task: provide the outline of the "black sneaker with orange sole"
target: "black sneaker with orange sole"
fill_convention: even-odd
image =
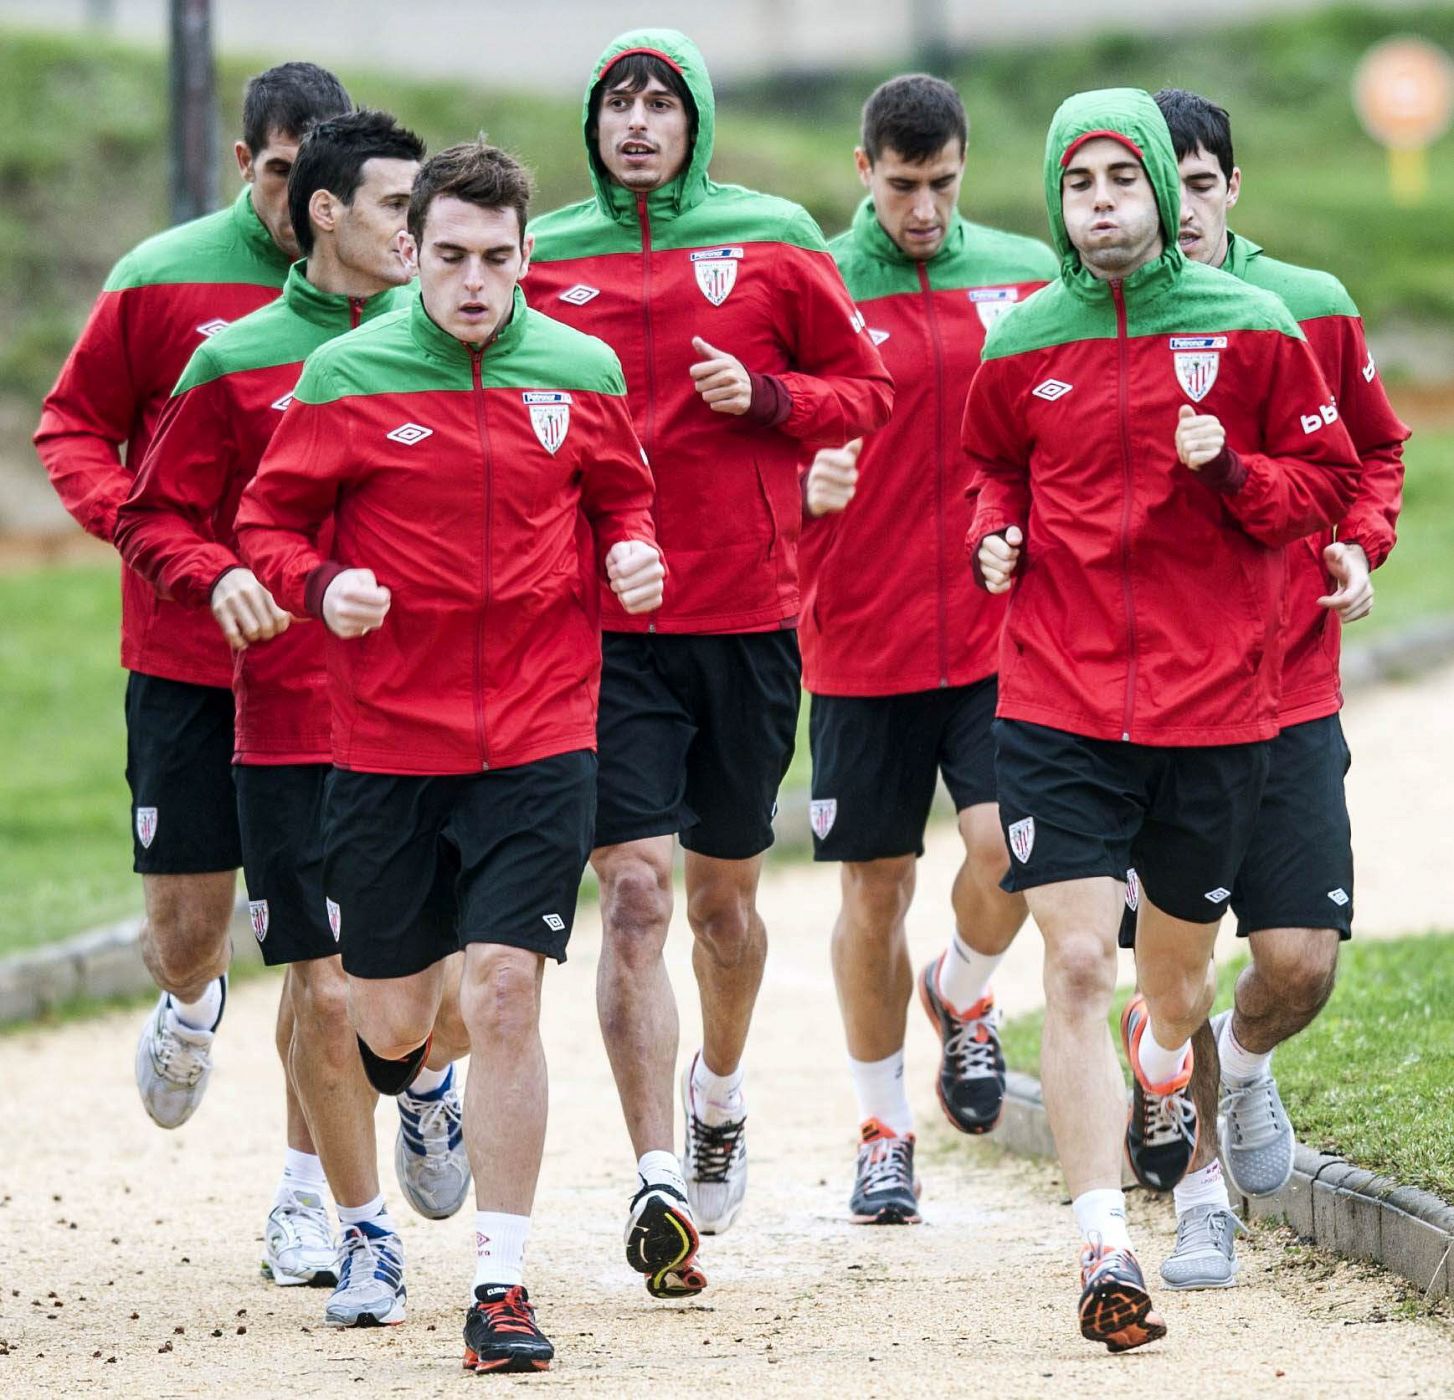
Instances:
[[[536,1326],[534,1310],[523,1286],[489,1285],[476,1288],[476,1301],[467,1314],[464,1327],[465,1354],[463,1360],[463,1370],[479,1373],[510,1373],[548,1370],[555,1353],[553,1345]]]
[[[1006,1066],[997,1031],[999,1016],[991,994],[960,1015],[943,1000],[938,989],[938,975],[944,954],[921,969],[918,979],[919,999],[941,1041],[941,1061],[935,1090],[946,1118],[958,1131],[976,1135],[990,1132],[999,1121],[1006,1090]]]
[[[1082,1290],[1078,1309],[1081,1332],[1088,1340],[1104,1343],[1111,1352],[1118,1353],[1137,1348],[1164,1336],[1167,1329],[1159,1314],[1155,1312],[1136,1258],[1129,1249],[1114,1249],[1092,1242],[1081,1253]]]
[[[918,1202],[920,1185],[914,1174],[914,1134],[897,1135],[877,1118],[870,1118],[861,1125],[855,1185],[850,1202],[850,1219],[857,1224],[895,1225],[921,1223]]]

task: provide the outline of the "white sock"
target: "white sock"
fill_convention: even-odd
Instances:
[[[1230,1204],[1220,1161],[1214,1158],[1208,1165],[1196,1171],[1187,1173],[1173,1189],[1175,1207],[1178,1217],[1195,1207],[1211,1206],[1230,1210]]]
[[[956,931],[939,966],[937,982],[939,994],[953,1011],[962,1012],[967,1011],[987,995],[991,979],[1004,954],[987,955],[979,953],[967,945]]]
[[[913,1116],[907,1097],[904,1080],[904,1051],[900,1050],[882,1060],[867,1062],[849,1058],[849,1066],[862,1120],[877,1119],[900,1138],[913,1131]]]
[[[1095,1189],[1083,1193],[1075,1198],[1072,1204],[1075,1217],[1083,1241],[1090,1243],[1093,1237],[1098,1237],[1101,1243],[1111,1248],[1131,1248],[1126,1222],[1124,1193],[1118,1189]]]
[[[647,1185],[662,1184],[670,1186],[685,1196],[686,1188],[678,1159],[674,1153],[668,1150],[657,1149],[644,1153],[638,1161],[637,1170],[642,1182]]]
[[[1149,1020],[1137,1046],[1137,1056],[1144,1082],[1150,1085],[1161,1085],[1177,1077],[1183,1070],[1190,1047],[1190,1041],[1184,1041],[1178,1047],[1169,1048],[1162,1046],[1155,1036]]]
[[[1246,1082],[1269,1072],[1272,1053],[1254,1053],[1244,1048],[1236,1038],[1232,1030],[1233,1016],[1228,1016],[1222,1027],[1218,1043],[1221,1079],[1230,1083]]]
[[[348,1207],[337,1202],[336,1211],[341,1225],[346,1229],[350,1226],[366,1222],[381,1230],[396,1233],[396,1227],[389,1213],[383,1194],[379,1193],[374,1199],[357,1207]]]
[[[530,1229],[530,1217],[489,1211],[475,1211],[475,1238],[476,1262],[473,1289],[491,1285],[515,1286],[523,1283],[523,1257]]]
[[[216,1027],[222,1011],[223,1003],[222,983],[220,978],[214,978],[207,986],[201,997],[193,1002],[183,1002],[169,995],[169,1000],[173,1011],[179,1021],[190,1029],[210,1031]]]
[[[739,1120],[745,1115],[745,1102],[742,1090],[744,1072],[741,1064],[728,1076],[717,1075],[708,1068],[703,1055],[699,1053],[694,1061],[691,1077],[691,1087],[696,1109],[703,1121],[714,1126]]]
[[[442,1086],[448,1077],[451,1066],[447,1064],[444,1068],[437,1070],[430,1069],[427,1065],[421,1068],[405,1092],[412,1097],[423,1097],[431,1094]]]
[[[274,1199],[274,1206],[292,1201],[294,1193],[300,1191],[320,1197],[327,1183],[320,1159],[317,1155],[296,1150],[289,1147],[285,1149],[285,1162],[283,1172]]]

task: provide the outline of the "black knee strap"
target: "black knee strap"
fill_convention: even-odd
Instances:
[[[367,1079],[380,1094],[392,1097],[407,1089],[423,1066],[432,1044],[432,1036],[403,1059],[393,1060],[381,1057],[374,1053],[361,1037],[356,1037],[360,1055]]]

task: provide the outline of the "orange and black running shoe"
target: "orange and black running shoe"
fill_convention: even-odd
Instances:
[[[1081,1256],[1082,1289],[1078,1310],[1082,1335],[1090,1340],[1104,1343],[1114,1354],[1144,1345],[1165,1335],[1166,1327],[1159,1314],[1155,1312],[1136,1258],[1128,1248],[1111,1249],[1094,1240],[1083,1249]]]
[[[938,973],[944,954],[924,967],[917,978],[920,1000],[941,1041],[941,1060],[935,1089],[946,1117],[957,1130],[971,1134],[990,1133],[1000,1118],[1006,1091],[1006,1067],[998,1034],[999,1016],[991,993],[961,1013],[945,1003],[938,990]]]
[[[870,1118],[862,1124],[855,1185],[850,1204],[851,1220],[859,1224],[918,1224],[921,1219],[918,1208],[919,1184],[914,1175],[914,1134],[897,1135],[877,1118]]]
[[[464,1329],[465,1352],[463,1362],[464,1370],[480,1373],[530,1372],[548,1370],[554,1355],[554,1346],[536,1326],[534,1311],[523,1286],[488,1285],[475,1288],[476,1302],[467,1314]]]
[[[1143,1186],[1156,1191],[1170,1191],[1186,1174],[1195,1153],[1199,1134],[1198,1115],[1189,1089],[1194,1059],[1189,1048],[1182,1071],[1173,1080],[1154,1085],[1147,1082],[1140,1065],[1139,1047],[1150,1021],[1144,998],[1138,994],[1129,1000],[1122,1014],[1122,1036],[1127,1058],[1133,1072],[1133,1096],[1125,1137],[1126,1154],[1134,1175]]]

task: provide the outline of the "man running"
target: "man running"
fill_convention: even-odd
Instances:
[[[310,63],[286,63],[249,80],[243,100],[243,137],[234,148],[244,187],[231,207],[154,236],[117,262],[45,404],[34,443],[61,500],[85,530],[111,543],[116,520],[175,384],[195,349],[230,323],[277,298],[299,249],[289,218],[287,179],[300,142],[314,123],[349,111],[351,102],[335,75]],[[212,1048],[226,998],[226,940],[241,849],[231,768],[233,745],[232,659],[228,644],[206,611],[161,598],[141,576],[128,569],[122,575],[122,664],[127,670],[127,775],[132,797],[134,867],[142,878],[146,917],[141,930],[141,952],[161,994],[140,1035],[135,1068],[143,1105],[157,1124],[171,1129],[188,1120],[201,1100],[212,1068]],[[286,1216],[289,1235],[276,1249],[289,1262],[277,1282],[333,1284],[334,1246],[320,1190],[324,1177],[286,1068],[292,1032],[291,999],[284,993],[277,1038],[288,1094],[288,1150],[277,1199],[312,1202]]]
[[[1281,1191],[1293,1171],[1294,1136],[1271,1072],[1271,1052],[1314,1020],[1332,992],[1340,940],[1352,936],[1353,860],[1343,778],[1350,761],[1338,714],[1342,701],[1338,671],[1341,625],[1365,616],[1374,603],[1370,571],[1382,564],[1394,545],[1403,478],[1402,445],[1410,433],[1393,411],[1366,343],[1358,310],[1339,281],[1327,274],[1277,261],[1227,226],[1241,190],[1227,111],[1194,93],[1166,89],[1154,97],[1168,123],[1181,175],[1180,247],[1188,258],[1218,267],[1279,296],[1297,319],[1321,366],[1362,464],[1358,494],[1336,527],[1288,547],[1288,617],[1278,735],[1272,744],[1269,777],[1244,861],[1232,885],[1231,906],[1252,958],[1237,984],[1234,1010],[1214,1018],[1215,1048],[1197,1056],[1191,1088],[1204,1114],[1213,1112],[1220,1063],[1221,1147],[1234,1187],[1246,1196]],[[1236,1282],[1235,1231],[1215,1139],[1207,1132],[1198,1144],[1189,1172],[1174,1189],[1178,1223],[1175,1248],[1160,1269],[1169,1287],[1226,1287]]]
[[[804,446],[839,446],[888,418],[892,387],[813,220],[796,204],[710,180],[716,106],[702,55],[678,32],[639,30],[614,39],[596,65],[585,100],[584,129],[594,197],[539,219],[530,297],[535,306],[612,344],[625,367],[633,417],[657,474],[655,521],[674,575],[665,608],[650,620],[628,617],[606,594],[595,868],[600,879],[604,934],[597,994],[602,1029],[637,1161],[638,1188],[627,1213],[627,1258],[655,1297],[698,1292],[706,1282],[695,1262],[699,1232],[723,1232],[741,1209],[747,1171],[742,1055],[767,949],[755,897],[779,787],[793,751],[799,700],[797,541],[802,517],[798,465]],[[662,954],[672,910],[672,834],[680,834],[704,1031],[681,1082],[687,1141],[680,1165],[672,1151],[672,1085],[678,1042],[677,1010]]]
[[[282,297],[211,338],[195,353],[164,415],[131,495],[118,516],[116,542],[128,564],[171,599],[210,608],[236,654],[237,788],[251,920],[266,964],[290,966],[289,990],[297,1016],[289,1066],[318,1146],[343,1229],[344,1265],[324,1319],[336,1326],[401,1321],[402,1307],[372,1264],[386,1244],[402,1257],[379,1189],[373,1126],[374,1095],[365,1078],[347,1015],[347,990],[322,885],[322,801],[331,750],[322,629],[307,622],[296,626],[237,557],[232,524],[236,506],[287,406],[305,358],[326,341],[393,308],[409,275],[397,248],[424,144],[383,112],[360,111],[319,124],[304,140],[290,177],[291,219],[305,261],[293,264]],[[466,1196],[470,1176],[459,1132],[460,1105],[447,1059],[399,1097],[402,1119],[395,1148],[400,1179],[415,1209],[437,1219],[455,1213]],[[266,1237],[265,1262],[275,1277],[289,1270],[275,1246],[286,1234],[275,1221]],[[275,1204],[274,1217],[297,1209],[296,1193]],[[226,945],[206,955],[226,958]]]
[[[1056,273],[1057,259],[1043,243],[969,223],[957,211],[969,133],[964,108],[953,86],[926,74],[894,77],[873,92],[864,107],[856,167],[868,192],[849,230],[828,245],[898,387],[892,422],[859,443],[819,452],[805,482],[810,525],[804,530],[802,643],[805,687],[811,692],[812,816],[815,859],[842,861],[842,904],[833,933],[833,965],[862,1127],[850,1216],[862,1224],[918,1221],[912,1114],[904,1084],[905,1021],[915,980],[903,929],[936,782],[941,771],[953,799],[967,856],[951,892],[956,926],[949,949],[919,974],[919,994],[943,1045],[936,1085],[943,1112],[960,1132],[986,1133],[999,1119],[1005,1082],[990,975],[1025,917],[1025,897],[998,888],[1009,862],[995,804],[993,721],[1002,601],[978,592],[958,553],[970,521],[957,431],[987,326]]]
[[[593,583],[599,573],[627,614],[659,606],[664,572],[651,523],[652,479],[631,424],[619,362],[607,347],[527,308],[518,284],[529,266],[528,175],[511,157],[481,142],[446,149],[421,168],[409,209],[410,250],[421,282],[407,309],[315,350],[237,516],[242,553],[284,610],[323,618],[328,629],[334,765],[324,800],[324,884],[348,979],[351,1015],[372,1082],[388,1093],[408,1086],[428,1052],[450,954],[464,947],[461,1005],[472,1057],[463,1128],[476,1188],[476,1266],[464,1365],[478,1371],[546,1369],[553,1355],[523,1288],[523,1258],[546,1123],[546,1071],[538,1024],[544,960],[563,960],[593,827],[599,639]],[[596,537],[591,577],[583,578],[576,523],[583,513]],[[312,537],[332,515],[337,533],[327,558]],[[378,1270],[397,1274],[398,1260],[382,1256]]]
[[[1061,275],[991,329],[965,412],[964,442],[975,472],[976,512],[967,543],[991,592],[1013,591],[1003,633],[996,742],[999,807],[1013,859],[1006,888],[1024,890],[1046,945],[1042,1075],[1046,1104],[1084,1244],[1079,1319],[1083,1335],[1120,1352],[1165,1335],[1131,1248],[1119,1180],[1123,1145],[1141,1178],[1169,1188],[1185,1171],[1198,1131],[1190,1095],[1191,1039],[1212,1003],[1211,949],[1266,781],[1281,681],[1282,546],[1340,517],[1357,488],[1357,457],[1309,348],[1281,301],[1184,257],[1177,243],[1181,194],[1167,123],[1144,91],[1119,89],[1077,95],[1061,105],[1048,131],[1045,192]],[[1141,989],[1122,1021],[1137,1098],[1128,1128],[1123,1084],[1107,1028],[1126,871],[1139,872],[1138,976]]]

